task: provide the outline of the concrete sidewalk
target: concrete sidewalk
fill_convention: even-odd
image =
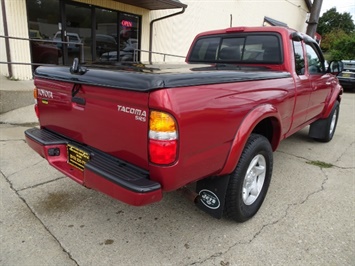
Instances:
[[[23,107],[4,113],[0,114],[0,124],[7,124],[16,125],[29,126],[38,124],[38,120],[35,113],[34,106],[33,101],[34,103],[33,97],[32,99],[32,104],[31,104],[27,106]]]
[[[33,104],[33,91],[34,85],[33,80],[21,81],[15,80],[11,80],[4,76],[0,74],[0,114],[26,106]]]

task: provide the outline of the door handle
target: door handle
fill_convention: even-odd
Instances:
[[[85,105],[86,103],[86,99],[81,97],[72,97],[72,102],[82,105]]]

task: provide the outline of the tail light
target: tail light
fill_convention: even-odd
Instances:
[[[33,95],[35,103],[34,107],[37,118],[39,118],[39,114],[38,103],[38,89],[35,87],[33,91]]]
[[[157,164],[166,165],[173,163],[177,159],[178,139],[178,135],[177,124],[174,118],[169,114],[164,112],[154,111],[150,111],[149,130],[149,156],[150,162]]]

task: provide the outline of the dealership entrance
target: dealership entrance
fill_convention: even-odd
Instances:
[[[0,54],[0,75],[16,79],[24,80],[33,79],[33,70],[39,65],[55,64],[64,65],[71,65],[73,58],[78,57],[82,63],[110,61],[116,62],[127,61],[149,61],[152,53],[152,46],[154,37],[152,24],[182,13],[187,6],[178,0],[47,0],[1,0],[0,45],[4,48]],[[155,17],[150,11],[157,10],[176,9],[178,8],[183,10],[168,15],[160,14]]]
[[[138,49],[140,49],[141,39],[141,16],[137,15],[85,4],[69,1],[47,0],[43,1],[33,0],[26,0],[27,7],[29,34],[32,40],[31,45],[32,62],[37,63],[50,64],[54,63],[66,65],[70,65],[75,57],[79,58],[81,62],[89,63],[96,61],[132,61],[139,60],[139,56]]]

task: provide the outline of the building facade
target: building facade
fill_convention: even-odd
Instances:
[[[81,62],[104,61],[149,61],[153,62],[170,61],[183,61],[193,39],[198,32],[234,26],[265,26],[280,25],[290,27],[302,32],[306,31],[306,22],[310,12],[311,5],[309,0],[258,0],[254,1],[236,0],[195,1],[191,0],[133,0],[1,0],[0,29],[0,74],[17,79],[32,79],[33,68],[41,64],[59,64],[70,65],[74,57],[80,58]],[[36,65],[27,65],[31,63]]]

